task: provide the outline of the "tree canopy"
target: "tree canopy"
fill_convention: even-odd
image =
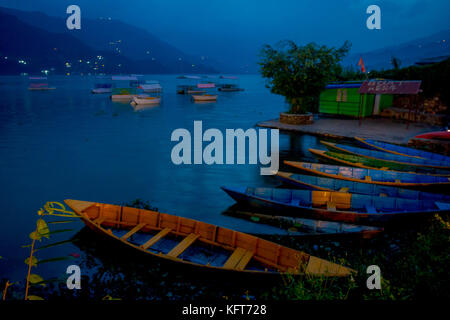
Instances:
[[[282,41],[275,47],[266,44],[261,51],[260,70],[263,77],[268,79],[266,86],[272,90],[270,92],[284,96],[291,107],[290,113],[303,113],[312,110],[313,102],[325,88],[328,82],[333,81],[337,75],[341,73],[342,69],[339,63],[348,52],[352,45],[347,41],[339,48],[323,46],[319,46],[314,43],[310,43],[304,46],[298,46],[294,41]]]

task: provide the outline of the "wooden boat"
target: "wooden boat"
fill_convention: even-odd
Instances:
[[[365,147],[368,148],[394,154],[406,156],[411,157],[421,158],[444,162],[450,163],[450,157],[438,154],[412,148],[391,144],[384,142],[374,140],[355,137],[358,142]]]
[[[194,101],[216,101],[217,99],[217,95],[205,94],[201,95],[192,95]]]
[[[336,221],[348,223],[381,225],[417,222],[436,213],[443,213],[450,212],[450,203],[444,203],[432,201],[404,199],[392,197],[383,197],[337,192],[267,188],[234,188],[222,187],[223,190],[235,200],[257,208],[268,210],[278,213],[283,212],[283,215],[293,215],[313,219]]]
[[[179,263],[216,270],[223,270],[236,272],[260,274],[273,274],[288,273],[296,275],[304,274],[336,277],[349,276],[354,270],[269,241],[239,232],[198,221],[190,219],[153,211],[92,202],[73,200],[65,200],[66,204],[79,216],[88,227],[131,248],[153,256]]]
[[[450,131],[434,131],[436,132],[431,132],[415,136],[415,138],[425,139],[442,140],[450,140]]]
[[[133,102],[139,105],[140,104],[159,104],[161,100],[161,98],[159,97],[153,97],[145,95],[136,95],[138,96],[133,96]]]
[[[136,94],[137,96],[137,91],[133,88],[113,88],[111,98],[114,101],[120,101],[124,102],[131,101]]]
[[[301,237],[318,237],[322,238],[329,237],[335,238],[336,237],[359,237],[365,239],[370,239],[380,234],[384,229],[379,227],[358,225],[332,221],[316,220],[294,217],[290,217],[257,213],[239,210],[227,211],[225,214],[235,217],[243,218],[256,223],[262,223],[286,229],[294,236],[299,236],[296,234],[301,233]]]
[[[374,159],[348,154],[346,154],[329,151],[312,149],[310,147],[309,151],[318,157],[326,161],[339,163],[344,165],[372,169],[390,170],[399,171],[419,173],[424,173],[436,175],[441,176],[449,176],[450,174],[448,171],[444,171],[437,169],[433,168],[412,166],[408,164],[406,164],[380,159]]]
[[[304,189],[327,191],[334,191],[345,192],[377,196],[384,196],[401,198],[405,199],[422,200],[430,200],[444,202],[450,202],[450,195],[448,195],[437,193],[430,193],[416,190],[400,188],[374,184],[363,182],[359,182],[322,177],[298,174],[283,172],[279,171],[277,175],[282,181],[292,186]]]
[[[446,191],[450,183],[450,177],[420,174],[374,169],[370,169],[312,163],[302,162],[284,161],[285,164],[292,166],[307,173],[331,178],[358,182],[397,187],[423,189],[437,189],[442,192]]]
[[[401,165],[408,166],[426,167],[439,169],[446,170],[450,170],[450,163],[428,159],[408,157],[406,156],[393,154],[384,152],[361,148],[340,144],[333,143],[329,142],[321,141],[329,150],[339,152],[350,154],[375,160],[384,160],[397,163]]]

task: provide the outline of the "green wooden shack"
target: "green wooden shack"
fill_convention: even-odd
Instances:
[[[380,114],[382,110],[388,107],[391,107],[393,102],[393,95],[387,94],[380,95],[368,94],[360,94],[358,91],[363,82],[361,81],[349,81],[351,82],[337,83],[330,83],[320,95],[319,108],[319,112],[324,114],[350,116],[353,117],[365,117]]]

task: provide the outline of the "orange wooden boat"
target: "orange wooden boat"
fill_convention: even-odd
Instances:
[[[295,275],[306,275],[341,277],[349,276],[354,270],[269,241],[246,234],[195,220],[149,210],[76,200],[65,200],[66,204],[79,216],[88,227],[106,236],[144,253],[176,262],[210,269],[259,274],[278,274],[287,273]]]

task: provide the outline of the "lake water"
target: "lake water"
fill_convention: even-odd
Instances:
[[[171,150],[176,143],[170,141],[171,133],[179,127],[193,131],[193,120],[203,120],[203,130],[210,128],[226,129],[251,128],[259,121],[277,118],[280,111],[287,110],[283,98],[272,94],[265,88],[263,79],[257,76],[242,76],[238,82],[246,91],[220,94],[216,103],[194,104],[189,96],[176,94],[177,77],[170,75],[144,77],[159,80],[164,89],[161,105],[136,112],[129,103],[113,103],[107,95],[94,95],[89,93],[95,82],[95,77],[50,77],[49,82],[56,90],[45,92],[28,91],[28,77],[0,77],[0,176],[1,186],[0,201],[2,210],[0,221],[0,279],[21,280],[27,272],[23,262],[29,251],[20,247],[29,242],[28,234],[35,229],[36,211],[48,201],[62,201],[68,198],[108,203],[126,203],[138,198],[147,200],[161,211],[187,217],[246,232],[279,232],[278,229],[245,221],[221,214],[235,202],[221,190],[219,186],[276,186],[280,183],[274,176],[260,176],[259,165],[174,165],[171,160]],[[318,144],[317,138],[280,133],[280,162],[286,158],[316,161],[306,150]],[[74,263],[66,262],[39,266],[40,273],[65,273],[65,266]],[[47,254],[67,254],[81,249],[69,243]],[[84,225],[77,222],[70,225],[75,235]],[[90,253],[82,252],[84,258]]]

